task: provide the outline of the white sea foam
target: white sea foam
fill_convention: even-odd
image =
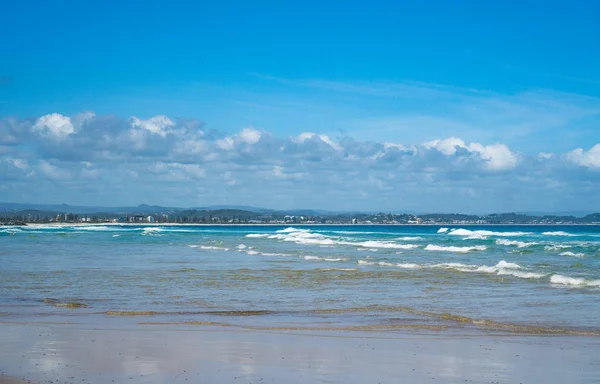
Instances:
[[[560,256],[566,256],[582,258],[586,256],[585,255],[584,253],[576,253],[568,251],[560,253]]]
[[[413,269],[422,268],[422,266],[418,264],[410,263],[399,263],[395,265],[398,267],[408,269]]]
[[[383,234],[389,234],[391,233],[385,232],[373,232],[353,231],[330,231],[330,232],[338,234],[360,235]],[[396,233],[392,233],[390,234],[394,234]]]
[[[148,228],[144,228],[142,232],[142,235],[159,235],[163,230],[162,228],[152,227],[146,227]]]
[[[398,249],[413,249],[418,247],[418,245],[410,244],[399,244],[391,242],[383,241],[364,241],[355,245],[367,248],[375,248]]]
[[[535,242],[524,242],[515,240],[503,239],[497,239],[495,244],[502,245],[510,246],[512,245],[516,246],[519,248],[523,248],[539,244]]]
[[[422,237],[414,236],[403,236],[405,237],[400,237],[395,239],[395,240],[400,241],[416,241],[424,239]]]
[[[225,251],[229,251],[229,248],[216,246],[201,245],[200,248],[200,249],[207,250],[216,250]]]
[[[359,260],[358,265],[376,265],[390,267],[397,267],[407,269],[443,269],[452,270],[469,273],[483,273],[501,275],[508,275],[525,279],[538,279],[548,275],[543,273],[538,273],[525,270],[519,265],[515,263],[511,263],[504,260],[499,261],[496,265],[491,266],[481,265],[473,265],[453,262],[447,263],[422,265],[413,263],[401,263],[379,262],[368,260]]]
[[[112,237],[120,237],[120,234],[113,234]]]
[[[119,230],[120,228],[109,227],[107,226],[101,226],[94,225],[90,226],[82,226],[72,227],[75,228],[78,230],[89,231],[100,231],[115,230],[113,229]]]
[[[0,233],[6,233],[13,234],[22,232],[24,231],[18,228],[10,227],[12,228],[6,228],[0,229]]]
[[[543,248],[547,251],[558,251],[563,249],[567,249],[572,247],[571,245],[561,244],[555,244],[551,245],[548,245]]]
[[[439,233],[445,233],[449,231],[449,228],[441,228],[436,232]]]
[[[383,248],[390,249],[413,249],[418,247],[418,245],[410,244],[400,244],[390,241],[383,241],[371,240],[359,242],[352,241],[339,237],[334,237],[315,232],[305,229],[287,228],[287,229],[279,231],[275,234],[267,236],[270,239],[274,239],[306,245],[317,245],[322,247],[326,247],[344,245],[359,247],[373,249]]]
[[[257,255],[261,253],[253,250],[249,250],[245,252],[249,255]]]
[[[239,244],[236,248],[236,249],[241,250],[248,248],[245,244]]]
[[[270,253],[262,252],[261,255],[270,257],[287,256],[293,256],[293,255],[282,253]]]
[[[287,233],[302,232],[306,232],[310,231],[309,229],[305,229],[292,227],[289,227],[281,230],[277,230],[276,233]]]
[[[198,245],[192,245],[188,244],[187,246],[191,248],[197,248],[200,246]]]
[[[304,259],[307,260],[315,260],[333,262],[335,262],[344,261],[348,259],[340,258],[329,258],[314,256],[305,256]]]
[[[542,235],[549,236],[561,236],[568,237],[577,236],[577,235],[562,231],[552,231],[550,232],[543,232]]]
[[[493,266],[488,266],[468,265],[457,263],[449,263],[434,265],[434,267],[438,267],[457,270],[463,272],[485,273],[501,275],[509,275],[520,278],[531,279],[538,279],[546,276],[546,274],[522,271],[522,267],[517,264],[508,262],[502,260]]]
[[[265,238],[269,236],[269,234],[251,233],[249,234],[248,234],[244,237],[251,238]]]
[[[425,250],[432,251],[456,252],[459,253],[466,253],[474,251],[483,251],[487,249],[487,247],[481,245],[475,246],[467,246],[463,247],[451,246],[441,246],[429,244],[425,248]]]
[[[590,280],[583,278],[575,278],[562,275],[558,274],[554,274],[556,275],[551,276],[550,280],[552,284],[571,286],[578,287],[600,287],[600,280]]]
[[[546,274],[530,272],[515,271],[511,271],[501,270],[496,273],[499,275],[511,275],[519,278],[532,279],[538,279],[543,277],[547,275]]]
[[[349,244],[355,244],[353,243],[349,243],[336,240],[328,236],[322,234],[310,232],[309,230],[298,230],[293,228],[289,228],[285,230],[277,231],[278,233],[267,237],[271,239],[276,239],[288,242],[294,242],[298,244],[311,245],[326,245]]]
[[[496,232],[485,230],[471,230],[460,228],[456,229],[453,229],[448,232],[449,235],[470,237],[473,236],[504,236],[508,237],[521,236],[529,235],[531,233],[523,232]]]
[[[488,236],[477,233],[475,233],[471,235],[464,238],[464,240],[485,240],[489,237]]]

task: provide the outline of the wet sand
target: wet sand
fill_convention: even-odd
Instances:
[[[575,336],[495,335],[463,335],[446,332],[329,332],[319,333],[234,330],[220,327],[138,325],[134,326],[96,327],[75,325],[0,323],[0,359],[1,383],[17,384],[3,377],[22,378],[37,383],[176,383],[180,382],[211,383],[412,383],[432,382],[453,383],[596,383],[600,381],[600,338]]]
[[[22,380],[14,378],[6,377],[2,376],[1,372],[0,375],[0,384],[28,384],[27,381]]]

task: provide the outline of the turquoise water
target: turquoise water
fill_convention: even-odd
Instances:
[[[600,334],[600,226],[476,226],[443,228],[432,226],[355,226],[305,226],[292,228],[269,226],[50,226],[0,227],[0,321],[96,322],[105,324],[116,318],[130,318],[139,323],[215,323],[255,328],[303,329],[307,328],[392,330],[409,328],[470,330]]]

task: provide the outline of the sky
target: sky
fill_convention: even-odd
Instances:
[[[0,41],[0,202],[57,203],[106,206],[148,204],[185,207],[230,204],[282,209],[298,208],[435,212],[600,211],[600,4],[596,1],[302,1],[231,1],[209,2],[160,1],[48,2],[23,0],[3,4]]]

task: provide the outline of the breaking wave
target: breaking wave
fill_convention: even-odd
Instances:
[[[269,234],[251,233],[249,234],[248,234],[244,237],[251,238],[265,238],[269,236]]]
[[[482,245],[474,246],[466,246],[462,247],[454,246],[441,246],[429,244],[425,248],[425,250],[430,251],[440,251],[449,252],[466,253],[476,251],[483,251],[487,249],[487,247]]]
[[[481,265],[475,265],[451,262],[452,263],[428,264],[423,265],[411,263],[400,263],[380,262],[369,260],[359,260],[357,264],[362,265],[396,267],[407,269],[439,269],[452,270],[469,273],[483,273],[501,275],[508,275],[525,279],[538,279],[547,276],[547,274],[533,272],[525,270],[520,265],[502,260],[495,265],[491,266]]]
[[[542,235],[549,236],[562,236],[567,237],[578,236],[567,232],[561,231],[551,231],[549,232],[543,232]]]
[[[524,242],[515,240],[503,239],[497,239],[495,244],[502,245],[510,246],[512,245],[516,246],[519,248],[523,248],[536,245],[540,243],[532,242]]]
[[[225,251],[229,251],[229,248],[216,246],[201,245],[199,248],[205,250],[216,250]]]
[[[470,237],[493,236],[504,236],[508,237],[521,236],[525,236],[531,234],[527,232],[496,232],[485,230],[471,230],[460,228],[456,229],[453,229],[448,232],[448,235],[461,236]]]
[[[316,260],[321,261],[334,262],[345,261],[348,259],[340,258],[330,258],[314,256],[305,256],[304,259],[307,260]]]
[[[600,287],[600,280],[590,280],[582,278],[578,278],[570,277],[558,274],[554,274],[556,275],[551,276],[550,280],[552,284],[563,285],[567,286],[580,287]]]
[[[560,256],[564,256],[577,257],[581,258],[585,257],[585,254],[583,253],[576,253],[568,251],[560,253]]]
[[[552,245],[548,245],[544,247],[544,250],[549,251],[558,251],[564,249],[572,248],[572,246],[571,245],[561,244],[554,244]]]

